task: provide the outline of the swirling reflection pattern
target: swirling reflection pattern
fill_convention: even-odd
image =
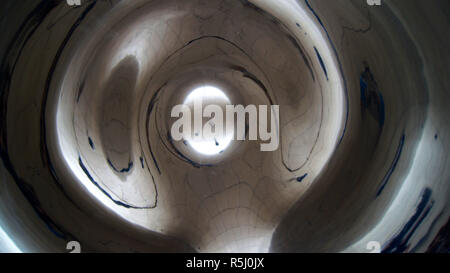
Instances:
[[[64,252],[68,241],[79,241],[84,252],[369,252],[368,242],[379,242],[382,252],[448,252],[449,186],[449,80],[447,66],[450,60],[449,3],[444,0],[427,1],[413,0],[383,1],[381,6],[372,6],[361,0],[188,0],[84,0],[79,6],[56,0],[11,1],[0,3],[2,37],[1,41],[0,122],[0,174],[0,252]],[[173,106],[183,103],[192,91],[205,86],[224,93],[222,103],[237,105],[280,105],[279,149],[272,152],[260,152],[260,141],[230,141],[209,151],[186,141],[174,141],[169,130],[174,121],[169,114]]]

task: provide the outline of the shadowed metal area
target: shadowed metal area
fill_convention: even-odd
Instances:
[[[385,0],[378,6],[369,6],[365,0],[81,0],[80,7],[57,0],[1,1],[0,148],[0,252],[65,252],[68,241],[79,241],[83,252],[370,252],[373,242],[378,242],[382,252],[448,252],[449,187],[450,173],[448,154],[450,147],[449,109],[450,3],[445,0]],[[278,150],[261,152],[262,141],[215,139],[215,144],[173,140],[171,109],[176,105],[192,102],[192,94],[210,94],[206,102],[220,105],[279,105]]]

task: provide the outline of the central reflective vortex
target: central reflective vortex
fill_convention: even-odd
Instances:
[[[230,101],[223,91],[213,86],[204,86],[195,89],[187,96],[184,102],[185,105],[189,106],[193,113],[193,120],[192,124],[193,128],[193,135],[185,140],[190,147],[197,152],[203,155],[216,155],[222,153],[230,144],[233,138],[234,130],[224,130],[224,123],[220,124],[216,124],[212,119],[217,118],[216,120],[223,120],[224,117],[203,117],[203,110],[209,106],[217,106],[223,109],[230,104]],[[222,132],[219,136],[208,136],[203,133],[206,126],[210,127],[214,133],[218,130]],[[196,121],[200,126],[195,126]],[[218,115],[216,113],[211,115]]]

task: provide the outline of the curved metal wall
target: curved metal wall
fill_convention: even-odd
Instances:
[[[3,35],[0,41],[1,69],[0,91],[1,105],[0,252],[65,252],[68,241],[79,241],[83,252],[369,252],[374,241],[385,252],[448,252],[449,185],[448,154],[449,149],[448,110],[449,17],[450,5],[446,0],[417,0],[382,1],[379,6],[364,0],[248,0],[158,0],[86,1],[28,0],[24,1],[2,1],[0,23]],[[260,141],[234,141],[216,156],[203,155],[172,139],[170,109],[184,100],[191,90],[207,84],[222,89],[230,104],[279,105],[279,145],[276,151],[261,152]]]

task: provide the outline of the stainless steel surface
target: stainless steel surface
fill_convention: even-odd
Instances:
[[[448,252],[450,116],[449,78],[450,49],[450,2],[445,0],[413,0],[381,1],[381,6],[369,5],[367,0],[139,0],[81,1],[81,5],[68,5],[68,1],[1,1],[0,149],[0,252],[65,252],[68,241],[78,241],[85,252],[370,252],[374,241],[385,252]],[[219,154],[210,156],[185,148],[170,138],[170,108],[183,102],[190,91],[202,85],[211,85],[221,89],[232,104],[280,105],[280,146],[275,152],[261,152],[258,141],[234,141]]]

